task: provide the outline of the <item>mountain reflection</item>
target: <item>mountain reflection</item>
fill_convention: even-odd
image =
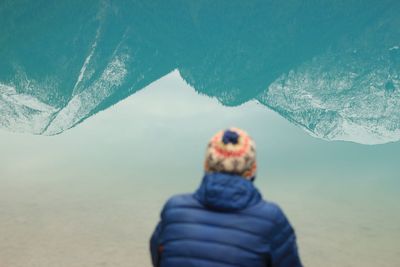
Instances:
[[[1,1],[0,7],[0,126],[9,130],[48,135],[59,134],[134,93],[177,68],[183,79],[198,92],[218,99],[223,105],[234,106],[254,99],[315,136],[329,140],[344,140],[370,144],[385,143],[400,140],[400,16],[400,1],[390,1],[260,1],[86,1],[79,3],[72,1],[43,1]]]

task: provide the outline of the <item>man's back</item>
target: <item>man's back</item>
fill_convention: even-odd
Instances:
[[[178,195],[171,198],[165,205],[161,215],[161,221],[157,227],[151,239],[151,249],[153,265],[163,267],[227,267],[231,266],[254,267],[278,266],[287,267],[296,267],[301,265],[298,255],[294,231],[280,208],[275,204],[264,201],[252,182],[235,175],[220,173],[211,173],[205,175],[199,188],[194,194]]]

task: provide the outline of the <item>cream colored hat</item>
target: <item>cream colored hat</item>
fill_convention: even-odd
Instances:
[[[242,176],[247,179],[251,179],[255,177],[256,171],[256,164],[255,143],[247,133],[241,129],[232,127],[226,130],[220,131],[213,136],[209,142],[206,152],[205,167],[205,172],[219,172],[230,173]]]

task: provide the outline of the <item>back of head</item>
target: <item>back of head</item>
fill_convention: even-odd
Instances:
[[[236,128],[231,128],[217,132],[208,143],[205,160],[205,174],[201,184],[196,192],[195,197],[204,205],[209,209],[229,211],[240,210],[244,209],[257,203],[261,199],[261,195],[255,187],[252,182],[255,179],[256,167],[255,144],[251,137],[243,130]]]
[[[208,144],[206,152],[205,164],[204,165],[206,173],[226,173],[241,176],[249,180],[254,180],[256,172],[256,160],[255,143],[251,137],[244,131],[238,128],[233,127],[228,129],[217,132],[211,139]]]

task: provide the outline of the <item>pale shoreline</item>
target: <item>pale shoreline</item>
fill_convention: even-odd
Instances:
[[[158,219],[158,213],[165,199],[171,194],[189,188],[188,184],[174,187],[155,181],[147,186],[127,180],[98,180],[95,188],[90,181],[95,182],[94,178],[86,178],[84,183],[77,178],[68,180],[30,180],[21,178],[9,179],[1,179],[0,200],[1,205],[0,222],[0,266],[10,267],[50,267],[57,266],[64,267],[108,266],[112,267],[135,266],[151,267],[148,245],[148,239]],[[295,196],[294,192],[287,192],[280,197],[280,203],[289,217],[298,235],[300,252],[305,266],[371,266],[392,267],[400,264],[396,244],[400,237],[399,224],[399,216],[395,218],[389,214],[378,214],[387,217],[373,218],[368,211],[380,212],[376,208],[366,209],[359,207],[350,207],[349,211],[359,210],[351,217],[344,215],[346,208],[332,202],[312,203],[313,199],[301,194]],[[162,187],[157,198],[148,198],[147,195],[153,194]],[[323,212],[323,208],[333,209],[329,212]],[[384,221],[390,218],[394,221],[389,223]],[[266,191],[261,184],[261,190]],[[337,212],[341,208],[345,210]]]

